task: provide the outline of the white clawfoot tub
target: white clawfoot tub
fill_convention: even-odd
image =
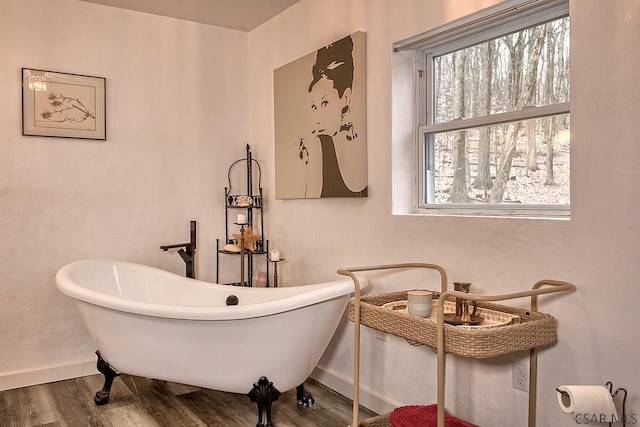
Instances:
[[[229,392],[247,393],[260,377],[267,377],[279,391],[287,391],[303,383],[311,373],[325,350],[341,319],[354,285],[350,279],[310,285],[278,288],[249,288],[214,284],[186,278],[163,270],[143,265],[111,260],[84,260],[71,263],[61,268],[56,275],[56,283],[59,290],[74,299],[81,316],[99,351],[113,368],[124,373],[187,384]],[[226,299],[233,294],[238,297],[239,305],[227,306]],[[360,286],[364,287],[368,284],[363,279]]]

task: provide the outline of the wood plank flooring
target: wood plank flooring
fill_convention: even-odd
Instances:
[[[93,396],[103,385],[103,375],[96,375],[0,392],[0,427],[74,427],[95,426],[118,427],[193,427],[197,426],[254,427],[257,423],[257,407],[246,395],[227,393],[163,381],[126,375],[122,375],[115,379],[108,404],[101,406],[94,405]],[[310,408],[297,404],[295,389],[282,394],[272,407],[272,420],[275,427],[347,427],[352,421],[352,401],[317,382],[310,379],[305,382],[305,389],[313,395],[316,404]],[[360,412],[362,420],[376,415],[363,407]]]

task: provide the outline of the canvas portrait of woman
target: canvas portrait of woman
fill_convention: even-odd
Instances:
[[[282,199],[299,198],[351,197],[366,197],[368,193],[367,183],[366,128],[365,66],[365,33],[357,32],[323,47],[312,53],[274,70],[276,198]]]

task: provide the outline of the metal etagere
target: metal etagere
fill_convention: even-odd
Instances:
[[[253,282],[254,262],[254,256],[265,256],[266,286],[269,286],[269,263],[267,259],[269,244],[264,235],[263,196],[261,182],[261,171],[260,164],[253,157],[248,143],[246,149],[246,156],[233,162],[228,170],[228,184],[225,188],[225,238],[221,248],[221,239],[216,239],[216,282],[219,283],[220,263],[220,254],[240,256],[240,278],[238,282],[224,283],[230,285],[251,287]],[[252,249],[244,248],[237,236],[242,228],[244,233],[245,227],[251,227],[252,233],[261,235],[252,245]],[[241,191],[242,183],[233,185],[234,177],[233,172],[242,167],[246,168],[246,187]],[[247,219],[243,224],[239,224],[235,219],[239,213]],[[228,245],[239,247],[240,251],[224,249]]]

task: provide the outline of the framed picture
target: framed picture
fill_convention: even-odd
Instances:
[[[365,32],[356,32],[308,54],[274,70],[275,172],[275,196],[279,199],[343,197],[354,197],[359,198],[368,196],[366,115]]]
[[[22,73],[22,131],[22,135],[102,140],[106,140],[106,98],[105,94],[106,84],[106,78],[42,70],[23,68]]]

